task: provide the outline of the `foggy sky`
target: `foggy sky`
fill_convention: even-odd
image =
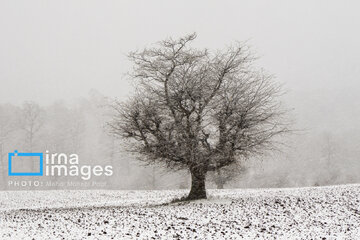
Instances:
[[[220,49],[234,42],[247,40],[261,58],[257,64],[276,75],[278,81],[285,83],[285,89],[289,90],[289,104],[297,110],[296,114],[310,122],[314,112],[324,118],[321,108],[326,114],[335,115],[342,121],[354,114],[360,98],[357,94],[360,86],[359,80],[360,36],[360,16],[358,12],[360,4],[356,1],[229,1],[89,1],[0,1],[0,103],[20,104],[25,100],[32,100],[47,105],[58,99],[72,99],[87,95],[90,89],[96,89],[106,96],[124,98],[132,88],[124,75],[131,67],[126,57],[127,53],[168,37],[177,37],[194,32],[199,33],[195,45],[212,49]],[[314,109],[310,112],[306,110],[309,106]]]

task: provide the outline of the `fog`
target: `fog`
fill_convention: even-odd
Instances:
[[[106,106],[112,98],[125,99],[132,93],[133,87],[126,73],[131,71],[131,64],[126,57],[129,52],[149,45],[168,37],[178,37],[195,31],[198,36],[194,46],[202,48],[221,49],[237,41],[246,41],[260,58],[255,64],[274,74],[287,92],[283,99],[284,104],[291,109],[290,116],[294,121],[294,134],[286,138],[286,146],[279,152],[251,159],[244,164],[246,170],[225,187],[260,187],[309,186],[359,182],[360,112],[359,77],[360,39],[360,18],[358,11],[360,3],[355,1],[179,1],[1,1],[0,6],[0,106],[2,157],[1,173],[6,175],[7,153],[16,150],[78,152],[84,163],[98,162],[114,164],[114,174],[106,187],[111,188],[151,189],[188,187],[189,181],[187,173],[170,173],[157,167],[141,166],[134,155],[125,152],[120,140],[108,135],[105,127],[110,111]],[[30,102],[39,108],[41,113],[41,125],[30,146],[22,120],[26,102]],[[13,131],[5,136],[6,127],[16,123]]]

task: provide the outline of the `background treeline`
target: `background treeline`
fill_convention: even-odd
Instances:
[[[60,101],[44,106],[34,102],[25,102],[20,106],[9,104],[0,104],[0,189],[18,189],[29,190],[29,186],[21,188],[8,187],[8,180],[36,180],[58,182],[70,181],[77,182],[83,182],[80,178],[72,177],[7,177],[8,154],[16,149],[21,152],[44,152],[48,150],[53,153],[75,153],[79,155],[81,165],[113,165],[114,174],[110,177],[92,177],[90,181],[106,182],[106,186],[92,186],[92,188],[127,189],[160,189],[187,188],[190,183],[189,174],[185,172],[171,173],[157,166],[145,166],[136,155],[126,152],[121,141],[108,133],[106,123],[110,119],[112,110],[109,106],[110,100],[93,89],[86,98],[82,98],[72,102]],[[295,116],[297,123],[295,127],[300,129],[286,139],[282,150],[271,155],[257,157],[251,161],[242,161],[241,165],[210,174],[207,179],[208,188],[237,187],[282,187],[313,186],[360,182],[360,163],[359,159],[360,151],[360,130],[356,129],[356,124],[351,122],[357,120],[356,116],[352,119],[337,117],[338,121],[334,122],[330,115],[322,115],[319,111],[325,109],[321,105],[317,108],[312,106],[311,111],[302,108],[307,101],[295,101],[293,105],[297,106],[298,112],[308,112],[305,116]],[[44,186],[40,189],[60,189],[65,188],[56,186],[48,187]],[[333,105],[333,108],[344,106]],[[316,126],[311,129],[306,126]],[[74,189],[74,187],[64,187],[69,189]],[[342,128],[336,128],[340,124]],[[350,115],[346,112],[344,116]]]
[[[17,150],[21,152],[44,152],[48,149],[50,153],[64,153],[68,154],[75,153],[79,155],[80,165],[112,165],[114,173],[111,177],[93,176],[89,182],[95,181],[101,184],[91,188],[138,189],[174,188],[187,186],[185,174],[172,174],[171,176],[162,170],[152,166],[144,166],[140,161],[134,161],[135,157],[122,149],[121,141],[108,134],[106,123],[109,116],[109,106],[107,98],[92,90],[87,98],[83,98],[71,103],[60,101],[55,102],[47,106],[42,106],[34,102],[25,102],[20,106],[8,104],[0,104],[0,168],[1,174],[0,189],[39,189],[32,187],[16,187],[8,186],[8,180],[18,181],[35,180],[58,182],[86,182],[77,177],[20,177],[8,176],[8,153]],[[41,189],[59,189],[64,187],[56,186],[51,187],[43,186]],[[106,186],[100,185],[105,182]]]

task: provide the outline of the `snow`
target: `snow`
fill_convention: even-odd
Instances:
[[[360,185],[343,185],[325,187],[284,189],[242,189],[208,190],[209,199],[190,202],[167,204],[173,198],[183,196],[187,191],[180,190],[146,191],[114,191],[110,190],[62,191],[0,192],[0,239],[138,239],[237,239],[241,238],[250,239],[258,238],[263,239],[360,239]]]

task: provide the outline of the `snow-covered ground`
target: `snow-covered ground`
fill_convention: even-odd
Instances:
[[[170,191],[109,191],[105,190],[87,191],[43,191],[21,192],[0,192],[0,239],[152,239],[256,239],[260,238],[267,239],[360,239],[360,185],[344,185],[327,187],[288,189],[244,189],[208,190],[209,199],[187,203],[164,204],[176,197],[183,196],[187,191],[174,190]]]

